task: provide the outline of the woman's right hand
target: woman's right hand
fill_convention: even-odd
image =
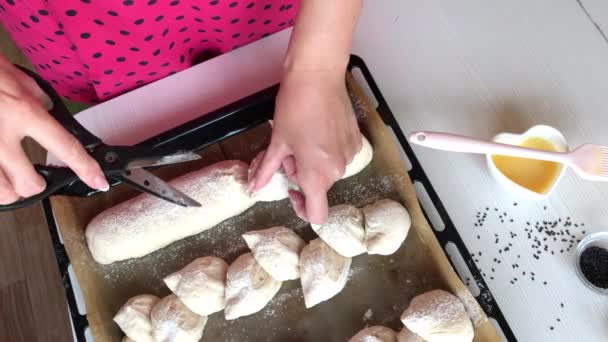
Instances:
[[[38,86],[34,80],[25,74],[0,54],[0,204],[9,204],[15,202],[21,197],[28,197],[39,193],[45,189],[46,184],[43,178],[38,174],[21,146],[21,141],[27,136],[32,138],[60,159],[78,175],[82,181],[92,188],[102,190],[107,190],[109,185],[96,161],[90,156],[75,137],[64,129],[46,110],[52,106],[52,101]]]

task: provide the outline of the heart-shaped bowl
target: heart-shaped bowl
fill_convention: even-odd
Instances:
[[[540,137],[550,142],[554,147],[556,152],[568,152],[568,146],[565,138],[561,132],[551,126],[543,125],[537,125],[532,127],[522,134],[505,133],[501,133],[495,136],[492,141],[512,145],[519,145],[525,140],[531,137]],[[490,173],[504,188],[513,193],[525,198],[537,200],[541,200],[547,197],[553,191],[565,172],[566,168],[565,165],[561,164],[558,176],[554,178],[553,183],[542,193],[531,190],[515,182],[506,176],[495,164],[491,154],[487,154],[486,159]]]

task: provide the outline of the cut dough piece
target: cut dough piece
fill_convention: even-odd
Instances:
[[[252,253],[246,253],[237,258],[229,267],[227,272],[225,317],[228,321],[239,317],[249,315],[259,311],[269,302],[280,289],[282,282],[273,279],[255,260]]]
[[[171,294],[158,302],[152,309],[151,316],[153,335],[156,342],[198,342],[201,338],[207,321],[207,317],[196,314],[187,308],[178,298],[175,294]]]
[[[146,255],[179,240],[206,230],[233,216],[240,214],[252,206],[256,201],[247,193],[247,175],[248,165],[240,161],[224,161],[180,177],[170,182],[171,185],[198,201],[203,206],[185,208],[163,200],[148,194],[143,194],[102,212],[91,221],[86,230],[87,243],[94,259],[100,263],[105,264]]]
[[[397,338],[397,342],[424,342],[426,341],[419,336],[415,334],[405,327],[398,333]]]
[[[310,308],[322,302],[331,298],[340,292],[344,287],[347,281],[352,259],[341,255],[337,253],[328,245],[319,238],[311,241],[301,252],[299,265],[300,267],[301,280],[306,308]]]
[[[411,221],[408,211],[398,202],[388,199],[384,199],[376,202],[363,208],[363,212],[365,219],[365,244],[369,254],[390,255],[397,251],[407,236],[411,225]]]
[[[371,145],[367,139],[362,135],[362,146],[359,152],[354,156],[352,161],[348,164],[347,164],[345,172],[341,179],[346,178],[358,173],[368,165],[371,161],[373,157],[373,149]]]
[[[152,335],[152,327],[150,319],[150,313],[153,307],[160,299],[156,296],[148,294],[143,294],[131,298],[125,303],[114,317],[113,319],[125,334],[130,338],[138,342],[154,342],[154,339]]]
[[[303,239],[290,229],[283,227],[274,227],[263,230],[248,232],[242,235],[246,243],[251,250],[254,257],[258,263],[270,276],[276,280],[283,281],[297,279],[300,277],[298,265],[299,261],[299,254],[306,244]]]
[[[289,181],[282,168],[275,172],[267,185],[252,194],[253,198],[258,201],[276,201],[284,199],[288,197],[288,191],[291,186]],[[254,173],[264,158],[265,150],[259,153],[251,162],[248,172],[248,179],[250,182]]]
[[[225,306],[225,293],[226,273],[229,265],[221,258],[212,256],[207,256],[196,259],[179,271],[172,274],[164,278],[164,282],[169,288],[189,309],[197,314],[207,316],[215,312],[222,310]]]
[[[381,326],[373,326],[364,329],[360,331],[354,336],[348,342],[397,342],[397,333],[391,329],[387,327]]]
[[[346,204],[334,206],[329,209],[327,221],[323,225],[311,224],[312,229],[318,234],[321,239],[335,250],[339,254],[346,257],[352,257],[366,252],[366,248],[364,242],[365,236],[363,212],[354,206]]]
[[[402,314],[401,320],[408,329],[428,342],[467,342],[472,341],[474,334],[473,326],[465,308],[462,302],[455,296],[450,293],[443,290],[433,290],[417,296],[412,300],[409,306]]]

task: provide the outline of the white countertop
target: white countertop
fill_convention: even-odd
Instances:
[[[587,141],[608,145],[608,105],[605,100],[608,89],[608,44],[598,28],[608,29],[608,6],[598,0],[578,2],[574,0],[449,1],[445,0],[411,1],[396,0],[368,1],[355,37],[354,52],[365,60],[404,132],[415,130],[441,130],[486,138],[502,131],[521,132],[535,124],[549,124],[563,131],[572,148]],[[608,184],[584,182],[568,171],[556,190],[548,199],[538,202],[517,198],[506,192],[489,176],[482,157],[449,153],[415,148],[417,155],[469,250],[475,253],[490,288],[519,341],[608,341],[608,299],[591,292],[577,278],[574,267],[574,249],[560,253],[561,240],[544,242],[535,228],[530,238],[538,236],[549,248],[536,260],[525,230],[539,222],[562,219],[554,229],[562,230],[568,216],[573,225],[567,229],[575,236],[608,228]],[[279,79],[281,62],[289,36],[288,30],[82,112],[77,118],[109,144],[132,144],[276,83]],[[483,227],[475,227],[477,212],[485,213],[490,208]],[[509,251],[499,253],[510,242]],[[499,218],[506,211],[508,218]]]

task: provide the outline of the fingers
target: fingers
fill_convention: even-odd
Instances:
[[[7,178],[0,169],[0,205],[6,205],[14,202],[18,200],[19,196],[15,192],[11,184]]]
[[[17,142],[15,145],[4,145],[0,154],[1,156],[11,156],[1,158],[0,165],[4,173],[4,175],[9,182],[14,193],[21,197],[30,197],[43,191],[46,186],[44,179],[35,171],[29,159],[24,152],[20,145]]]
[[[277,144],[272,141],[260,165],[257,169],[251,180],[253,187],[252,191],[257,191],[266,185],[270,180],[273,175],[281,166],[283,159],[288,156],[289,152],[286,146],[282,144]]]
[[[329,187],[327,182],[323,181],[324,177],[316,172],[307,170],[304,174],[300,173],[298,176],[300,181],[299,187],[300,186],[304,194],[305,200],[305,219],[314,224],[322,224],[326,221],[328,213],[327,191]]]
[[[289,193],[289,199],[293,209],[297,216],[303,220],[307,220],[306,214],[305,201],[304,195],[302,193],[295,190],[289,190],[288,195]]]
[[[296,166],[295,157],[293,156],[287,156],[284,160],[283,158],[282,166],[283,170],[290,181],[296,184],[298,183],[296,173],[297,175],[297,170]]]
[[[39,120],[28,129],[27,133],[49,151],[62,161],[75,172],[80,179],[90,187],[99,190],[106,191],[109,189],[109,185],[101,169],[97,163],[86,151],[75,137],[69,133],[49,115],[39,115]]]

